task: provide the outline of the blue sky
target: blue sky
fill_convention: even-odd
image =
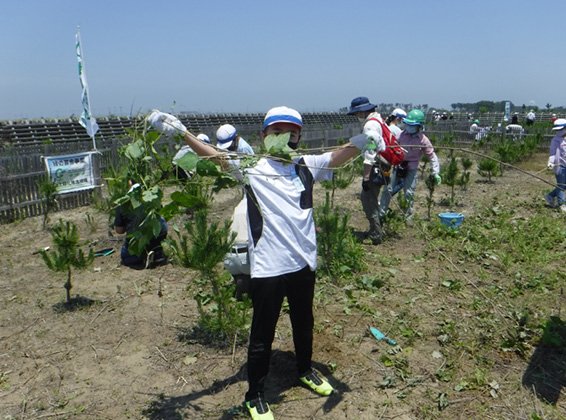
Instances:
[[[451,103],[484,100],[511,100],[515,104],[566,105],[566,55],[562,53],[566,32],[563,15],[564,2],[556,0],[529,2],[502,0],[451,1],[443,0],[389,2],[375,1],[295,0],[277,1],[171,0],[167,2],[136,0],[3,0],[0,18],[0,119],[64,117],[81,114],[80,90],[74,46],[76,27],[80,26],[93,115],[133,115],[156,107],[166,111],[225,112],[264,112],[272,106],[287,105],[304,112],[336,111],[356,96],[367,96],[375,103],[426,103],[435,107],[449,107]]]

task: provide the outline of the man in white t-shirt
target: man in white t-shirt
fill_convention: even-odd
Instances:
[[[249,292],[253,305],[253,316],[248,349],[248,391],[245,397],[245,404],[252,418],[269,419],[273,417],[264,395],[264,384],[269,368],[271,348],[283,300],[287,296],[293,334],[299,379],[308,388],[321,395],[331,395],[333,388],[324,377],[312,369],[312,352],[314,319],[312,309],[317,261],[316,237],[313,213],[313,188],[315,181],[329,179],[332,175],[331,169],[341,166],[366,148],[368,142],[373,142],[377,151],[385,150],[383,139],[377,133],[369,132],[352,137],[347,144],[325,154],[296,156],[290,161],[274,158],[261,158],[255,166],[243,170],[248,210],[248,243],[251,271]],[[282,106],[270,109],[265,116],[262,127],[262,138],[285,140],[291,149],[297,149],[303,124],[301,115],[296,110]],[[199,155],[214,158],[225,166],[229,159],[225,154],[212,147],[199,142],[175,117],[155,110],[147,117],[150,124],[162,133],[183,132],[188,145]]]
[[[536,115],[532,109],[527,113],[526,118],[526,125],[529,126],[534,124],[536,117]]]

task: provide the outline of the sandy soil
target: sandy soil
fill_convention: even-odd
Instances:
[[[94,304],[72,311],[60,310],[64,300],[63,275],[49,271],[35,251],[52,243],[49,233],[42,230],[40,217],[1,226],[0,311],[0,411],[3,419],[73,418],[96,419],[191,419],[246,418],[238,409],[246,389],[246,346],[220,350],[182,339],[184,330],[195,324],[197,317],[196,304],[186,289],[196,273],[170,264],[150,270],[137,271],[119,265],[120,239],[108,235],[108,216],[86,207],[58,213],[52,217],[74,221],[80,228],[81,236],[97,248],[114,247],[118,252],[106,257],[97,257],[92,268],[76,274],[72,293],[92,300]],[[287,316],[280,317],[267,390],[267,396],[278,419],[334,419],[493,418],[525,418],[542,403],[519,385],[527,362],[511,355],[504,359],[500,355],[493,370],[506,391],[496,402],[483,392],[470,393],[440,412],[430,403],[444,386],[435,376],[442,362],[434,352],[439,350],[432,318],[423,318],[419,330],[424,334],[415,338],[397,337],[402,348],[410,348],[406,356],[412,379],[389,386],[382,385],[390,369],[382,360],[391,348],[372,339],[367,332],[367,324],[374,323],[386,332],[392,319],[405,316],[416,308],[423,316],[435,313],[441,307],[457,319],[463,315],[448,301],[435,301],[435,285],[442,269],[437,258],[422,256],[423,243],[408,228],[379,246],[363,245],[369,260],[377,262],[368,269],[368,273],[389,273],[386,287],[365,301],[382,315],[374,320],[360,310],[345,311],[344,294],[327,279],[321,280],[316,301],[314,365],[328,376],[339,392],[329,398],[322,398],[299,386],[294,375],[294,360],[290,324]],[[494,198],[510,196],[535,205],[536,211],[546,211],[542,205],[542,192],[548,186],[517,171],[509,171],[492,185],[471,181],[465,206],[458,209],[469,215],[488,205]],[[349,209],[353,229],[364,231],[367,225],[358,198],[360,184],[358,179],[351,187],[337,193],[337,205]],[[214,216],[220,220],[228,216],[238,200],[238,192],[227,192],[216,199]],[[423,182],[416,209],[421,216],[425,213]],[[436,195],[437,201],[448,192],[447,187],[441,187]],[[393,268],[386,268],[377,261],[394,261]],[[316,201],[321,202],[324,191],[319,187]],[[563,389],[559,407],[565,408]],[[96,222],[87,226],[87,214]],[[437,204],[435,212],[444,210]]]

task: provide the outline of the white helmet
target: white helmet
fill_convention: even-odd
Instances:
[[[399,118],[403,118],[407,117],[407,114],[403,109],[399,108],[395,108],[391,113],[391,115],[396,117]]]
[[[552,130],[561,130],[565,128],[566,128],[566,119],[563,118],[559,118],[554,121]]]
[[[196,136],[196,137],[203,142],[210,144],[211,142],[209,138],[206,134],[202,133],[201,133]]]

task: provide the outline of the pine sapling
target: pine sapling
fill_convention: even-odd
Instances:
[[[470,177],[470,170],[473,164],[473,161],[469,158],[463,158],[462,157],[461,162],[463,169],[463,171],[459,179],[458,183],[464,192],[465,191],[466,191],[469,183]]]
[[[492,159],[486,158],[478,161],[478,174],[484,177],[488,178],[487,182],[492,184],[492,177],[497,174],[498,165],[496,161]]]
[[[45,263],[50,270],[57,272],[67,272],[67,279],[64,286],[66,290],[66,301],[67,305],[71,305],[71,296],[70,291],[72,287],[72,268],[79,269],[84,269],[91,265],[94,259],[94,253],[91,248],[88,254],[85,254],[79,245],[80,241],[79,234],[76,225],[69,221],[64,222],[61,218],[58,223],[52,229],[52,239],[55,250],[52,252],[48,250],[41,250],[40,253]]]
[[[49,216],[57,207],[57,184],[53,183],[49,178],[43,178],[39,183],[39,190],[41,195],[43,207],[43,219],[42,226],[45,231],[49,220]]]

